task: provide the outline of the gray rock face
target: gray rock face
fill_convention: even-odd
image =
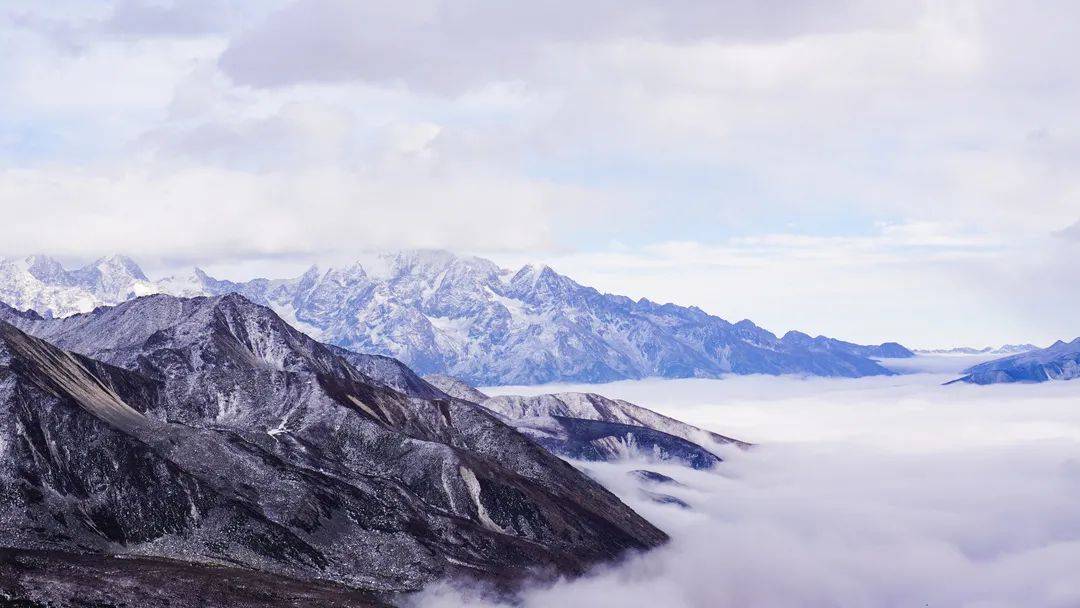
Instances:
[[[427,376],[427,380],[440,389],[459,398],[472,397],[472,401],[495,413],[551,452],[573,459],[607,461],[634,455],[648,455],[660,460],[676,460],[694,468],[709,469],[722,461],[713,451],[719,445],[734,445],[745,448],[749,444],[698,428],[626,401],[610,399],[594,393],[565,393],[530,396],[507,396],[489,397],[458,379],[446,376]]]
[[[194,562],[238,565],[307,580],[318,578],[376,591],[409,591],[441,577],[464,574],[506,582],[536,570],[571,574],[627,550],[655,547],[667,538],[603,488],[473,403],[449,398],[427,399],[392,390],[368,374],[387,365],[402,373],[392,377],[425,390],[441,392],[384,360],[362,371],[335,350],[290,327],[272,311],[236,295],[188,299],[158,295],[59,320],[0,310],[0,405],[0,533],[9,547],[29,550],[164,557]]]
[[[1048,348],[1035,350],[987,362],[964,370],[966,375],[954,381],[977,384],[985,384],[1023,382],[1042,382],[1050,380],[1068,380],[1080,377],[1080,337],[1069,343],[1059,341]]]
[[[476,385],[534,384],[557,381],[594,382],[646,377],[715,377],[722,374],[804,374],[853,377],[891,373],[873,358],[911,356],[911,352],[894,342],[868,347],[791,331],[782,339],[746,320],[733,324],[702,310],[600,293],[546,267],[526,266],[516,271],[502,269],[487,260],[431,251],[415,251],[384,255],[370,263],[323,271],[314,268],[294,279],[257,279],[241,283],[217,280],[197,270],[190,276],[154,282],[151,289],[182,296],[238,294],[273,308],[290,323],[322,341],[354,351],[392,356],[422,374],[449,374]],[[36,292],[67,289],[38,279],[8,291],[21,294],[17,306],[61,314],[91,309],[85,297],[74,304],[49,291],[49,297],[34,297]],[[0,301],[7,281],[0,271]]]

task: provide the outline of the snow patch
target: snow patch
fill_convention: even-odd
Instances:
[[[460,466],[460,474],[473,501],[477,509],[478,518],[482,524],[489,529],[501,533],[505,533],[505,530],[491,519],[482,502],[480,494],[481,490],[478,480],[472,470],[464,466]]]

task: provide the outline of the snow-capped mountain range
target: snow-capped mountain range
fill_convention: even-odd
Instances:
[[[943,349],[918,349],[913,352],[918,354],[937,355],[1009,355],[1016,354],[1038,350],[1039,347],[1028,343],[1023,344],[1006,344],[999,347],[995,347],[987,346],[982,348],[966,347],[958,347]]]
[[[954,381],[976,384],[989,384],[1023,382],[1041,382],[1053,380],[1069,380],[1080,378],[1080,337],[1070,342],[1059,341],[1047,348],[1034,350],[986,362],[967,369],[964,376]]]
[[[558,381],[595,382],[644,377],[714,377],[725,373],[804,374],[852,377],[892,373],[875,358],[913,356],[905,347],[892,343],[869,347],[793,331],[779,337],[747,320],[731,323],[696,308],[600,293],[544,266],[527,265],[517,270],[506,270],[487,260],[439,251],[407,251],[380,255],[373,262],[323,270],[313,267],[299,277],[288,279],[259,278],[244,282],[218,280],[197,269],[188,275],[152,281],[128,258],[113,255],[71,272],[51,258],[36,256],[22,260],[0,260],[0,300],[20,310],[32,309],[45,316],[65,316],[156,292],[187,297],[235,292],[270,307],[290,323],[319,340],[355,351],[393,356],[421,374],[448,373],[475,385],[530,384]]]
[[[44,315],[62,317],[81,312],[88,312],[97,306],[117,304],[139,296],[162,292],[162,287],[148,278],[134,261],[123,256],[116,255],[101,259],[76,270],[66,270],[60,262],[46,256],[33,256],[16,260],[0,258],[0,301],[20,310],[34,310]]]

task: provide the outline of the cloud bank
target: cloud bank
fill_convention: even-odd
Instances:
[[[669,546],[577,580],[530,588],[521,597],[524,606],[671,606],[681,608],[716,606],[967,606],[971,607],[1072,606],[1080,602],[1075,570],[1080,561],[1080,520],[1074,508],[1080,498],[1080,412],[1074,407],[1080,387],[1069,384],[1026,386],[1013,390],[939,386],[944,374],[923,374],[890,379],[850,380],[735,378],[716,381],[654,381],[617,383],[592,389],[631,399],[712,429],[762,443],[748,453],[731,452],[719,472],[706,473],[652,463],[649,467],[680,480],[686,487],[650,487],[687,501],[693,510],[651,503],[626,472],[642,463],[581,465],[674,538]],[[502,605],[474,589],[441,586],[416,598],[416,606]]]
[[[1077,57],[1080,20],[1075,3],[955,2],[609,1],[536,4],[410,0],[387,5],[329,0],[121,0],[100,3],[11,1],[0,7],[0,212],[12,225],[0,255],[53,254],[89,259],[119,251],[138,257],[238,266],[290,258],[290,265],[387,247],[437,247],[546,262],[609,291],[699,306],[723,316],[868,341],[898,339],[929,347],[971,342],[1045,341],[1069,336],[1070,303],[1080,296],[1074,267],[1080,184]]]

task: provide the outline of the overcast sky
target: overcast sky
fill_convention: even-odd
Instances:
[[[1050,340],[1080,335],[1074,312],[1080,291],[1075,259],[1080,249],[1080,6],[1073,2],[932,2],[612,0],[542,2],[402,0],[393,3],[328,0],[50,2],[0,1],[0,208],[5,226],[0,255],[47,253],[76,260],[119,251],[137,258],[153,273],[196,263],[237,278],[252,272],[290,274],[313,260],[342,260],[366,250],[433,246],[484,255],[508,265],[537,260],[604,290],[699,306],[733,321],[746,317],[780,334],[790,328],[862,341],[895,339],[917,347]]]

